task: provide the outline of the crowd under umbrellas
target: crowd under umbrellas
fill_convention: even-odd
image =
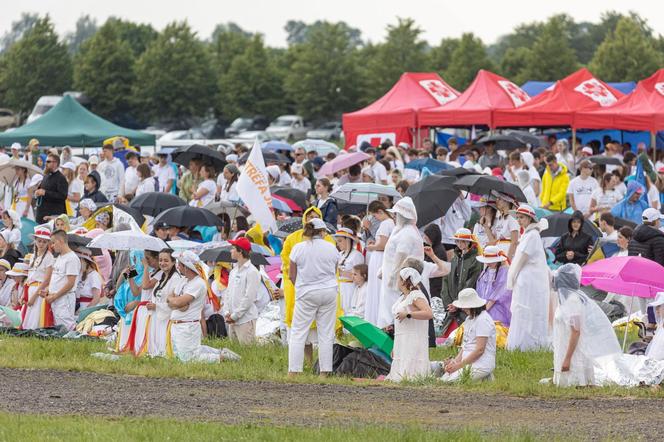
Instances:
[[[5,206],[4,255],[11,284],[23,284],[20,257],[31,245],[36,249],[25,259],[28,275],[40,279],[39,290],[28,287],[24,298],[12,289],[0,318],[22,328],[20,313],[36,295],[51,304],[49,275],[40,268],[50,250],[42,239],[53,236],[61,255],[69,255],[62,239],[80,261],[77,273],[94,276],[78,279],[63,295],[73,295],[76,331],[115,339],[117,354],[210,361],[241,360],[241,354],[201,344],[202,332],[247,343],[274,342],[289,346],[291,376],[302,372],[300,360],[318,350],[322,375],[341,373],[328,356],[341,341],[355,343],[343,353],[367,377],[397,381],[435,376],[444,382],[456,382],[464,371],[479,382],[493,380],[497,348],[513,351],[553,349],[554,385],[580,385],[658,383],[664,375],[657,338],[643,355],[624,355],[610,320],[654,322],[663,313],[658,255],[629,258],[630,247],[644,247],[640,239],[644,228],[653,239],[660,222],[655,201],[645,199],[647,187],[656,185],[659,167],[643,157],[613,155],[615,147],[607,146],[605,153],[583,148],[571,160],[564,140],[546,146],[544,138],[521,130],[486,135],[465,146],[414,148],[407,145],[362,146],[341,152],[336,146],[309,139],[293,145],[277,140],[254,146],[265,166],[263,173],[273,219],[260,221],[239,181],[255,156],[241,146],[226,154],[202,145],[187,146],[156,156],[129,154],[120,166],[113,143],[104,147],[104,159],[79,159],[84,169],[63,162],[61,152],[49,152],[44,171],[28,157],[0,160],[0,178],[14,195]],[[39,209],[40,177],[48,177],[45,191],[58,192],[60,169],[70,176],[61,210],[48,213],[41,225],[11,207]],[[459,355],[448,361],[429,361],[428,346],[460,344]],[[117,173],[124,168],[119,193],[104,194],[111,173]],[[63,308],[58,307],[50,323],[30,323],[30,329],[62,325]],[[580,328],[567,319],[570,313],[592,317],[592,327]],[[585,344],[590,333],[605,340],[592,351]],[[613,167],[625,173],[616,183],[604,174]],[[646,379],[639,368],[645,362],[655,368]],[[579,333],[584,344],[572,348],[572,337]],[[314,319],[318,325],[319,336],[308,332]],[[109,326],[106,315],[115,316],[117,323]],[[638,280],[639,272],[646,272],[650,279]],[[86,183],[82,191],[74,182],[78,179]],[[559,356],[572,352],[572,361]],[[64,266],[54,257],[58,271]]]

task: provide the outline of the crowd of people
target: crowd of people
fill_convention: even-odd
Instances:
[[[426,139],[418,150],[405,143],[358,146],[323,158],[314,150],[297,149],[281,152],[287,161],[266,159],[269,185],[299,191],[307,204],[299,210],[273,211],[281,225],[301,215],[301,227],[284,235],[265,231],[241,211],[219,213],[220,223],[211,241],[230,244],[230,262],[204,262],[194,250],[102,250],[97,254],[69,244],[71,233],[92,238],[120,229],[107,204],[127,204],[146,192],[176,193],[192,207],[205,208],[221,201],[243,206],[238,184],[244,166],[238,161],[249,149],[239,144],[226,157],[226,165],[219,171],[203,156],[179,166],[165,153],[148,154],[119,136],[103,145],[99,156],[75,157],[70,147],[41,149],[38,140],[0,150],[0,164],[11,158],[35,164],[43,173],[31,174],[26,167],[15,166],[15,178],[4,190],[0,244],[0,305],[19,311],[23,330],[57,326],[90,332],[90,318],[104,319],[111,309],[118,316],[116,350],[140,356],[173,356],[183,360],[238,360],[238,354],[202,345],[203,335],[222,335],[248,346],[256,341],[256,322],[267,303],[280,304],[283,342],[288,344],[288,375],[299,375],[317,347],[321,375],[333,374],[333,346],[341,331],[339,316],[357,316],[390,334],[395,341],[387,380],[398,381],[432,375],[453,383],[466,371],[475,379],[492,379],[496,365],[497,329],[507,330],[507,351],[554,349],[554,382],[559,385],[593,385],[592,358],[601,352],[585,338],[591,332],[602,337],[601,350],[615,351],[616,335],[607,331],[608,319],[592,322],[593,330],[585,329],[597,306],[579,290],[580,269],[600,247],[604,256],[639,255],[664,265],[664,233],[660,224],[664,163],[651,161],[645,146],[631,146],[608,139],[571,150],[569,140],[548,138],[546,147],[496,150],[494,144],[459,146],[453,137],[443,148]],[[492,190],[480,196],[463,191],[447,212],[429,224],[418,227],[418,210],[406,190],[431,171],[408,166],[413,160],[433,158],[473,174],[487,174],[519,188],[528,201],[517,201],[516,195]],[[396,190],[402,198],[381,194],[359,211],[334,199],[334,191],[346,183],[376,183]],[[147,232],[163,240],[204,243],[204,235],[195,228],[154,222],[147,216]],[[458,356],[441,362],[429,361],[429,348],[463,332]],[[325,163],[355,150],[366,153],[368,159],[324,177],[319,171]],[[281,259],[281,273],[275,277],[251,260],[256,246]],[[542,236],[548,226],[544,215],[569,212],[568,231],[553,238]],[[446,314],[434,327],[432,297],[440,298]],[[20,225],[30,219],[36,223],[29,242],[23,238]],[[603,303],[619,302],[627,307],[631,300],[610,292]],[[664,301],[649,306],[644,300],[634,310],[659,312]],[[109,306],[81,321],[76,315],[97,306]],[[594,239],[584,227],[589,223],[602,233]],[[657,359],[664,351],[654,347],[647,353]]]

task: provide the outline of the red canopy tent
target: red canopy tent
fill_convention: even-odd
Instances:
[[[611,107],[579,112],[575,115],[574,124],[575,128],[592,129],[613,129],[656,132],[664,129],[664,69],[660,69],[648,78],[639,82],[632,93],[620,99],[616,104]]]
[[[586,68],[582,68],[565,78],[556,82],[553,86],[540,94],[527,103],[517,109],[495,111],[494,124],[498,127],[573,127],[575,113],[580,110],[590,110],[613,105],[625,95],[596,78]]]
[[[362,142],[367,141],[375,146],[389,138],[393,143],[407,142],[412,144],[414,131],[418,128],[417,112],[421,109],[441,105],[455,99],[459,96],[459,92],[452,88],[437,73],[404,73],[396,84],[382,97],[363,109],[343,115],[343,128],[347,147],[354,145],[360,146]]]
[[[493,116],[496,109],[513,109],[522,105],[530,100],[530,96],[514,83],[494,73],[484,70],[480,70],[471,84],[459,98],[444,105],[421,110],[419,114],[419,123],[421,127],[437,126],[442,127],[463,127],[475,125],[494,127]]]

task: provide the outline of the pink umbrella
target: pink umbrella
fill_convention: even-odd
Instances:
[[[654,298],[658,292],[664,292],[664,267],[657,263],[648,259],[637,256],[623,256],[599,260],[582,268],[582,285],[591,285],[597,289],[629,296],[635,296],[643,298]]]
[[[339,171],[367,160],[370,156],[362,152],[355,152],[353,153],[341,154],[335,158],[335,159],[324,164],[319,171],[319,176],[325,176],[332,175]]]

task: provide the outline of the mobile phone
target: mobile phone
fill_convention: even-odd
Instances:
[[[136,269],[131,269],[127,274],[127,279],[130,279],[135,277],[139,274],[138,273]]]

